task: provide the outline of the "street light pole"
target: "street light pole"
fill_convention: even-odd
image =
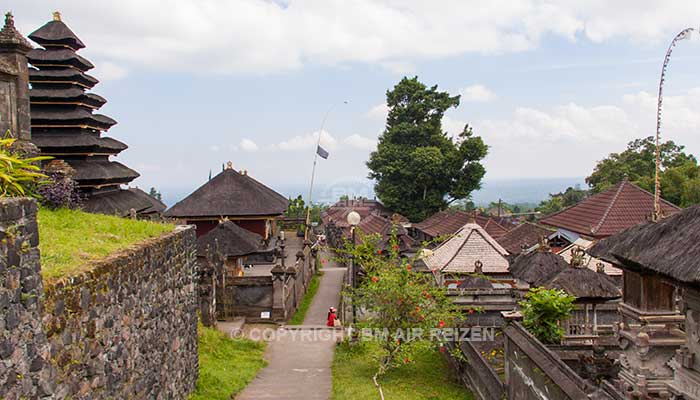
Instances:
[[[360,214],[353,210],[347,216],[347,221],[351,228],[351,237],[353,249],[354,252],[355,246],[356,228],[359,224],[361,220]],[[349,283],[352,290],[356,289],[356,270],[354,258],[354,253],[352,253],[350,259],[350,267],[348,272],[349,276]],[[356,309],[355,300],[352,303],[352,319],[353,327],[356,323]]]
[[[655,175],[654,208],[652,217],[653,221],[658,221],[662,215],[660,201],[660,170],[661,156],[660,141],[661,117],[663,98],[663,87],[667,70],[673,50],[678,41],[689,38],[690,34],[695,31],[695,28],[686,28],[677,34],[671,42],[667,50],[662,67],[659,85],[657,105],[657,115],[655,141]]]

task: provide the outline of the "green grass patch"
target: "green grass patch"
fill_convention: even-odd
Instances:
[[[295,313],[288,323],[290,325],[302,325],[304,321],[306,315],[313,299],[318,290],[320,283],[320,276],[323,274],[321,273],[314,275],[311,280],[308,287],[306,292],[303,297]]]
[[[62,277],[74,275],[89,269],[91,261],[97,260],[149,238],[157,237],[174,229],[174,225],[134,220],[107,215],[86,213],[81,211],[64,209],[54,210],[40,209],[38,213],[38,228],[39,226],[41,261],[43,278],[48,281],[55,280]]]
[[[473,394],[454,381],[453,375],[442,355],[436,350],[429,348],[417,354],[414,361],[397,369],[392,370],[379,379],[386,399],[417,400],[433,399],[448,400],[473,400]],[[333,387],[332,400],[375,400],[379,398],[378,391],[372,381],[372,377],[376,371],[374,360],[378,353],[378,344],[374,342],[365,342],[361,344],[351,346],[345,342],[336,347],[334,360],[332,365]]]
[[[203,327],[200,323],[198,328],[199,348],[199,377],[195,391],[188,400],[228,400],[241,391],[256,375],[259,370],[268,364],[263,358],[265,347],[264,342],[257,342],[242,338],[231,339],[225,334],[215,329]]]

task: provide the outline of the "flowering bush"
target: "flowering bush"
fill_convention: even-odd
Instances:
[[[380,356],[377,360],[377,371],[373,379],[381,395],[381,386],[377,380],[389,370],[412,362],[416,353],[425,350],[425,346],[436,346],[423,338],[406,337],[406,332],[414,332],[421,331],[427,333],[436,329],[444,329],[455,327],[460,314],[459,308],[447,297],[444,288],[438,286],[432,274],[417,272],[412,268],[414,259],[403,258],[399,253],[395,231],[390,238],[391,245],[380,251],[381,238],[377,235],[361,236],[357,246],[348,246],[338,252],[347,257],[352,257],[356,265],[360,265],[366,276],[355,289],[349,288],[345,293],[350,297],[357,309],[362,311],[358,327],[373,331],[383,331],[380,340]]]
[[[47,169],[46,174],[48,178],[47,183],[39,187],[37,191],[41,198],[41,203],[45,206],[52,209],[63,208],[77,208],[80,204],[80,199],[75,181],[71,178],[71,174],[64,171],[58,170]]]

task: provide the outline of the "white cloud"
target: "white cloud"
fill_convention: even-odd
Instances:
[[[336,65],[355,63],[374,63],[394,71],[410,71],[415,62],[472,53],[493,54],[523,51],[536,48],[543,37],[554,36],[573,41],[585,38],[597,42],[620,38],[644,45],[652,41],[666,40],[681,27],[692,26],[700,19],[700,2],[692,0],[646,2],[640,7],[638,0],[577,0],[562,2],[539,0],[497,0],[488,2],[459,0],[444,0],[438,4],[421,0],[357,0],[352,2],[312,0],[283,3],[261,0],[244,0],[224,2],[216,0],[183,0],[176,2],[157,0],[124,0],[117,2],[89,2],[77,0],[65,0],[61,4],[64,20],[88,46],[87,53],[106,57],[125,69],[124,63],[159,69],[173,69],[196,73],[263,73],[296,70],[307,64]],[[24,0],[14,5],[17,24],[26,35],[52,18],[43,0]]]
[[[95,61],[95,70],[90,72],[102,82],[119,80],[124,78],[128,75],[128,71],[125,67],[112,62],[106,61]]]
[[[373,107],[365,114],[367,118],[381,120],[386,120],[389,110],[387,103],[382,103]]]
[[[493,91],[484,86],[479,84],[477,84],[466,87],[460,91],[461,96],[461,100],[465,102],[489,102],[495,100],[497,96]]]
[[[366,137],[357,134],[353,134],[343,139],[343,143],[358,149],[367,150],[372,150],[376,149],[377,141],[375,138]]]
[[[247,138],[243,138],[240,142],[238,147],[243,151],[248,152],[255,152],[259,150],[259,146],[252,140]]]
[[[270,150],[291,151],[296,151],[313,148],[317,145],[319,137],[319,130],[305,135],[298,135],[286,140],[270,146]],[[337,148],[338,141],[330,134],[326,130],[322,131],[320,143],[326,150],[333,150]]]

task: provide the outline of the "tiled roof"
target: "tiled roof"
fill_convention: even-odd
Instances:
[[[437,237],[447,235],[452,235],[466,224],[471,222],[475,222],[488,232],[491,237],[495,238],[499,238],[508,232],[508,228],[503,226],[490,217],[486,217],[473,213],[457,210],[447,210],[437,212],[421,222],[413,225],[414,228],[431,237]]]
[[[596,238],[602,238],[612,235],[649,219],[653,210],[653,195],[630,182],[625,180],[600,193],[592,196],[570,207],[541,219],[541,223]],[[661,200],[662,212],[666,217],[679,211],[678,207],[666,201]]]
[[[523,248],[529,248],[537,244],[541,238],[546,238],[554,232],[552,229],[536,224],[529,222],[524,222],[509,231],[499,238],[497,238],[498,243],[506,249],[511,254],[518,254],[522,252]]]
[[[495,273],[509,273],[509,263],[506,257],[509,253],[502,247],[479,225],[475,223],[467,223],[454,236],[436,248],[429,256],[424,259],[425,264],[433,271],[439,270],[443,272],[475,273],[475,264],[478,260],[483,264],[482,269],[484,274]]]
[[[388,244],[392,230],[395,226],[397,239],[399,242],[399,249],[402,251],[407,250],[413,246],[414,241],[408,234],[407,230],[399,223],[375,214],[371,214],[364,218],[363,218],[357,227],[364,235],[377,234],[382,237],[385,246]]]

